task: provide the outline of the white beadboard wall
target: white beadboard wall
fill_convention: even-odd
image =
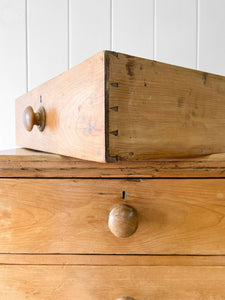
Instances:
[[[134,55],[218,74],[225,75],[225,19],[224,15],[225,9],[225,0],[219,0],[84,0],[0,0],[0,150],[15,147],[15,141],[14,102],[15,98],[82,61],[92,55],[104,49],[108,49],[128,53]]]

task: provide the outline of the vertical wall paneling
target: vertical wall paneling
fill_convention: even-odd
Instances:
[[[26,92],[26,32],[25,9],[25,0],[1,0],[0,3],[0,74],[0,149],[5,149],[15,147],[15,133],[14,102],[15,98]]]
[[[198,71],[199,67],[199,0],[196,0],[196,68]]]
[[[102,50],[110,49],[110,0],[95,0],[97,1],[89,0],[70,0],[70,67],[74,66],[84,60]]]
[[[155,15],[156,20],[155,25],[156,23],[155,33],[156,35],[155,40],[156,60],[191,68],[196,68],[196,55],[197,51],[196,49],[197,45],[196,41],[197,19],[197,0],[156,0]]]
[[[152,59],[154,47],[153,42],[154,38],[153,34],[154,20],[154,4],[153,0],[112,0],[112,47],[114,51],[121,52]]]
[[[225,76],[225,40],[224,36],[225,20],[224,14],[225,10],[225,0],[95,0],[0,0],[0,122],[0,149],[15,147],[14,108],[14,99],[31,89],[104,49],[109,49],[183,66],[223,75]]]
[[[28,86],[29,90],[68,69],[68,1],[64,0],[28,0],[28,22],[27,20],[28,28]]]
[[[199,69],[209,72],[219,74],[225,76],[225,0],[199,0]]]

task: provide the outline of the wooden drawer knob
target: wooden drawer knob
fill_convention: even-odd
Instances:
[[[135,300],[133,298],[129,297],[120,297],[115,300]]]
[[[44,130],[46,121],[46,115],[44,107],[42,106],[38,109],[37,113],[34,113],[33,108],[30,106],[29,106],[25,109],[24,113],[23,118],[24,125],[28,132],[32,130],[34,125],[37,125],[39,130],[42,131]]]
[[[112,209],[109,215],[108,225],[110,230],[116,237],[120,237],[123,238],[131,236],[136,230],[138,226],[138,215],[136,209],[128,205],[124,204],[119,204]]]

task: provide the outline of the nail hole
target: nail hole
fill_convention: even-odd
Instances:
[[[122,200],[125,200],[127,195],[126,192],[127,191],[122,191]]]
[[[131,151],[129,154],[130,157],[133,157],[134,155],[133,151],[132,153]]]
[[[112,86],[117,87],[118,87],[118,83],[111,83]]]

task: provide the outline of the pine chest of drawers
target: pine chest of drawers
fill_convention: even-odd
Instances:
[[[39,152],[17,149],[0,154],[0,164],[0,299],[14,300],[31,299],[95,300],[105,299],[114,300],[189,299],[225,299],[225,178],[225,154],[186,159],[153,160],[146,162],[123,162],[104,164],[84,161]]]

